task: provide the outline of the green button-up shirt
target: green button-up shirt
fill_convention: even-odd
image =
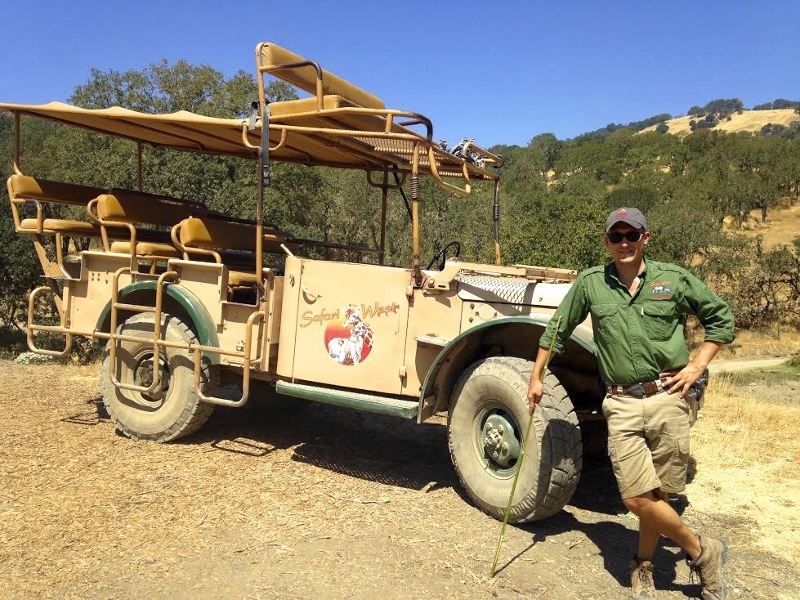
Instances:
[[[614,264],[587,269],[581,273],[561,303],[539,342],[542,348],[550,348],[559,316],[561,321],[553,347],[554,352],[561,352],[574,328],[591,313],[598,363],[601,375],[606,382],[623,385],[655,380],[662,372],[684,366],[690,358],[684,335],[684,315],[695,315],[705,329],[705,340],[728,344],[734,340],[734,321],[730,307],[701,281],[686,270],[675,265],[646,260],[646,270],[640,276],[640,285],[633,296],[620,280]]]

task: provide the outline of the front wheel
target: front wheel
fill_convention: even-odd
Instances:
[[[154,355],[152,342],[155,319],[154,313],[137,313],[118,327],[118,334],[135,338],[137,341],[120,341],[116,353],[116,365],[110,364],[110,346],[115,340],[109,340],[103,358],[101,377],[104,404],[117,429],[133,439],[166,442],[186,436],[198,430],[211,416],[215,405],[202,402],[194,387],[194,359],[185,348],[163,347],[158,358]],[[188,326],[179,317],[162,313],[160,327],[162,340],[197,344],[197,338]],[[123,385],[149,387],[156,375],[156,368],[160,371],[160,383],[151,394],[117,387],[112,380],[112,376]],[[201,374],[201,384],[206,394],[210,385],[208,365],[204,365]]]
[[[524,439],[529,417],[527,392],[532,362],[512,357],[493,357],[475,363],[460,378],[452,394],[448,428],[448,435],[451,458],[460,481],[470,497],[481,510],[501,521],[504,517],[520,458],[522,462],[509,515],[509,523],[519,523],[546,518],[560,511],[568,502],[576,489],[582,464],[582,444],[578,420],[568,395],[554,374],[548,373],[544,381],[544,397],[534,413],[528,444]]]

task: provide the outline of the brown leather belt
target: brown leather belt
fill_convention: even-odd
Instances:
[[[639,399],[651,396],[663,391],[663,382],[678,373],[681,369],[676,369],[672,371],[668,371],[658,380],[643,382],[628,385],[606,384],[607,392],[612,395],[621,395],[630,396]]]
[[[640,399],[646,397],[655,395],[663,390],[663,384],[661,380],[657,380],[627,385],[621,385],[607,384],[606,388],[608,393],[612,395],[620,395],[629,396]]]

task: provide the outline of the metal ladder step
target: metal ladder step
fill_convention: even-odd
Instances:
[[[419,400],[411,400],[393,396],[384,396],[307,384],[293,383],[279,380],[276,384],[276,391],[282,394],[319,402],[375,413],[412,419],[417,416],[419,407]]]

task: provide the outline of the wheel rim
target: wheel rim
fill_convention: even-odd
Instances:
[[[144,406],[152,408],[160,406],[163,402],[168,393],[171,375],[171,370],[168,361],[161,355],[158,362],[161,373],[160,382],[152,394],[139,393],[135,395],[135,400]],[[153,370],[154,360],[154,354],[151,352],[146,352],[137,358],[134,364],[133,373],[133,378],[134,384],[145,387],[149,387],[152,383],[154,375]]]
[[[499,478],[505,478],[512,477],[516,466],[521,454],[522,444],[522,432],[516,419],[501,405],[497,404],[486,408],[477,413],[474,420],[474,433],[475,449],[479,459],[488,471]]]

